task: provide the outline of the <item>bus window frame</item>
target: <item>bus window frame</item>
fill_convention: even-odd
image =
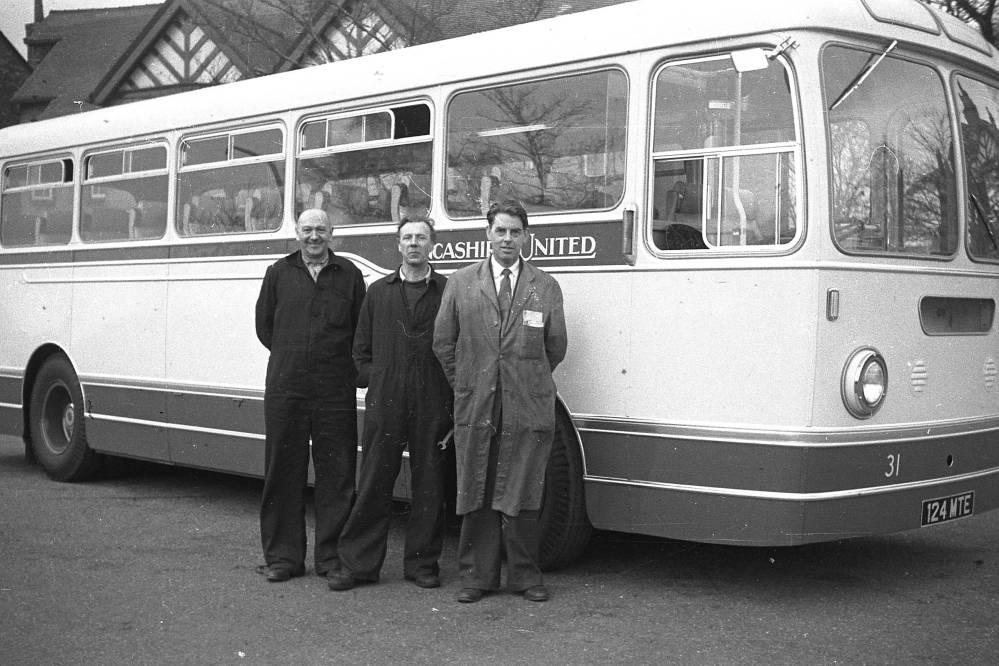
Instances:
[[[290,159],[291,187],[286,187],[295,216],[299,215],[300,163],[305,160],[314,160],[329,156],[410,145],[430,145],[428,208],[426,216],[430,217],[435,214],[435,205],[434,187],[438,179],[437,169],[441,142],[436,135],[437,110],[435,101],[428,93],[419,96],[403,97],[340,110],[325,110],[305,113],[296,119],[294,129],[295,145]],[[312,149],[303,148],[305,125],[321,121],[327,124],[332,121],[386,113],[390,116],[389,138],[330,145]],[[395,138],[397,118],[394,109],[424,105],[430,115],[427,134]],[[349,229],[368,229],[382,225],[396,226],[398,222],[391,219],[383,220],[355,222],[334,222],[336,228]]]
[[[964,234],[967,211],[960,194],[967,195],[965,180],[962,147],[956,145],[961,142],[957,116],[950,84],[951,80],[943,66],[944,59],[928,60],[920,57],[904,44],[892,49],[885,57],[928,68],[939,81],[948,117],[947,127],[951,133],[954,189],[958,199],[955,204],[957,244],[952,252],[946,255],[926,253],[851,250],[843,247],[837,238],[834,216],[835,183],[833,173],[832,125],[825,96],[826,82],[826,72],[823,59],[827,49],[837,47],[859,51],[875,56],[885,52],[885,42],[828,40],[820,45],[817,55],[819,106],[822,112],[823,130],[826,143],[826,171],[828,183],[827,200],[825,215],[828,220],[826,232],[837,252],[849,257],[951,262],[960,254],[959,245],[965,243]]]
[[[71,191],[70,218],[70,234],[66,242],[50,243],[39,243],[37,237],[33,243],[25,244],[5,245],[0,239],[0,251],[35,251],[64,249],[68,246],[78,241],[77,212],[79,207],[78,196],[79,173],[82,164],[77,155],[67,149],[58,152],[29,158],[14,158],[0,165],[0,229],[3,224],[3,199],[7,194],[27,192],[30,200],[40,202],[55,201],[55,188],[66,188]],[[31,166],[39,167],[50,163],[59,163],[61,168],[61,177],[59,181],[42,181],[31,183]],[[9,168],[26,167],[26,184],[7,188],[6,183],[6,173]],[[70,163],[70,173],[67,179],[66,163]]]
[[[962,77],[985,86],[989,86],[999,92],[999,79],[989,79],[966,70],[956,68],[951,70],[946,80],[949,85],[948,103],[953,104],[953,118],[956,128],[956,142],[958,146],[956,158],[959,174],[958,184],[960,192],[959,203],[959,232],[960,241],[964,246],[964,252],[968,259],[974,263],[992,266],[999,264],[999,256],[993,259],[975,256],[971,252],[968,240],[969,221],[973,213],[968,204],[970,196],[969,188],[970,182],[963,138],[962,125],[957,106],[957,77]]]
[[[625,102],[622,152],[624,168],[621,173],[621,194],[615,203],[607,207],[557,210],[551,211],[529,210],[530,218],[568,215],[582,215],[603,214],[620,209],[626,204],[629,187],[629,153],[631,140],[634,100],[633,82],[629,68],[614,60],[605,60],[577,68],[553,70],[531,70],[526,78],[521,72],[508,73],[502,76],[476,81],[474,85],[450,89],[443,105],[443,126],[440,133],[442,175],[445,183],[442,187],[441,211],[450,223],[466,224],[484,218],[484,213],[456,216],[449,212],[446,200],[446,185],[447,173],[450,168],[448,154],[450,130],[449,119],[452,105],[458,96],[488,90],[536,83],[592,74],[616,72],[623,76]]]
[[[691,259],[742,256],[782,256],[797,252],[804,243],[806,236],[807,187],[805,170],[806,154],[802,108],[803,104],[798,72],[793,62],[782,53],[767,57],[769,61],[775,61],[783,67],[788,83],[795,140],[742,145],[655,151],[656,94],[659,75],[668,67],[715,60],[732,59],[732,53],[757,47],[770,54],[777,47],[774,43],[735,44],[723,50],[667,57],[654,64],[648,81],[647,106],[648,129],[643,160],[646,175],[646,222],[643,240],[647,249],[656,259]],[[701,160],[706,174],[708,161],[715,160],[721,162],[730,157],[762,155],[778,155],[791,152],[795,174],[791,184],[795,193],[795,234],[790,242],[781,244],[712,245],[704,238],[706,248],[690,249],[666,249],[658,247],[654,241],[653,214],[655,203],[655,166],[657,162]],[[707,230],[707,185],[702,183],[701,200],[701,235]]]
[[[169,224],[168,206],[171,195],[170,162],[170,143],[166,139],[158,137],[146,139],[140,142],[113,146],[104,146],[94,149],[84,148],[80,156],[81,167],[80,190],[76,206],[79,210],[80,221],[78,230],[80,241],[86,245],[114,242],[159,241],[166,237]],[[141,238],[133,237],[114,239],[84,239],[83,223],[85,188],[92,187],[90,198],[96,198],[97,188],[104,189],[104,186],[118,182],[163,176],[166,180],[166,199],[163,203],[166,217],[164,229],[160,235]],[[164,152],[163,166],[156,169],[146,169],[139,171],[124,171],[124,155],[151,148],[162,148]],[[105,176],[87,177],[91,157],[109,155],[122,152],[122,173]],[[133,211],[139,207],[140,200],[137,200]]]
[[[182,135],[178,140],[177,160],[177,174],[199,171],[217,168],[221,165],[231,165],[235,166],[258,163],[287,160],[287,134],[285,123],[279,120],[236,129],[220,129],[207,132]],[[266,155],[246,157],[231,157],[233,147],[232,138],[238,135],[255,133],[266,129],[278,129],[282,136],[282,150],[277,153],[270,153]],[[206,140],[223,137],[229,137],[227,159],[184,166],[185,144],[191,141]]]
[[[168,195],[174,207],[174,214],[172,220],[168,217],[169,230],[164,234],[172,234],[179,240],[188,241],[206,239],[216,242],[221,238],[249,234],[254,236],[279,233],[284,227],[284,214],[287,209],[288,196],[294,192],[288,187],[289,134],[286,120],[279,118],[270,118],[251,122],[245,126],[230,124],[210,129],[194,128],[188,133],[180,135],[176,140],[176,154],[173,161],[174,172]],[[185,202],[180,201],[182,190],[180,182],[184,174],[273,162],[280,164],[280,172],[283,182],[281,188],[282,202],[279,223],[274,228],[258,230],[245,229],[232,231],[223,230],[204,233],[185,233],[181,227]],[[258,156],[242,157],[233,157],[234,147],[233,138],[239,135],[256,133],[277,128],[281,135],[281,151]],[[185,148],[188,142],[213,139],[221,137],[228,137],[226,159],[184,166]]]
[[[375,147],[402,142],[408,139],[394,139],[396,119],[392,109],[401,106],[412,106],[425,102],[431,113],[430,131],[424,136],[433,139],[433,106],[425,100],[421,100],[412,104],[397,104],[381,105],[360,111],[354,110],[345,114],[329,113],[323,113],[316,115],[304,116],[298,120],[296,131],[296,148],[295,157],[296,161],[300,156],[310,157],[319,156],[336,152],[349,152],[371,147]],[[326,125],[325,130],[326,141],[328,142],[329,122],[333,120],[346,120],[352,118],[372,116],[382,112],[389,116],[389,139],[373,139],[369,141],[364,140],[347,143],[327,144],[319,148],[303,148],[304,138],[304,129],[307,124],[323,121]],[[407,138],[421,141],[427,140],[421,136]]]

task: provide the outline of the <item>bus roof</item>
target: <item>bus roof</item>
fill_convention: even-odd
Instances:
[[[996,70],[999,66],[995,51],[973,28],[916,0],[758,0],[714,0],[708,13],[679,0],[634,0],[623,4],[289,72],[41,121],[0,130],[0,152],[44,152],[72,146],[80,138],[96,143],[308,107],[436,85],[661,47],[755,34],[770,34],[802,28],[873,34],[956,53]]]

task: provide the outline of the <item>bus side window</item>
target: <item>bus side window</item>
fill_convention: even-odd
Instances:
[[[275,231],[280,228],[283,216],[284,196],[284,132],[276,127],[264,127],[184,139],[181,148],[181,165],[178,177],[178,233],[183,236]]]
[[[768,61],[766,67],[738,69],[730,56],[724,55],[666,64],[657,75],[654,99],[655,129],[652,150],[653,172],[650,235],[655,249],[668,251],[789,245],[797,235],[797,168],[800,148],[794,117],[790,73],[779,59]]]
[[[39,245],[62,245],[70,242],[72,235],[74,162],[69,159],[57,159],[12,166],[4,169],[0,205],[0,245],[7,247]]]
[[[610,209],[622,199],[625,166],[624,151],[627,122],[627,80],[620,71],[608,70],[526,82],[457,94],[449,108],[447,136],[448,188],[446,206],[451,217],[480,217],[493,203],[516,198],[532,213]]]
[[[431,108],[424,102],[343,115],[309,119],[300,127],[296,176],[297,190],[300,194],[296,204],[296,216],[306,207],[320,208],[327,212],[334,226],[396,222],[404,217],[423,216],[429,212],[432,167]]]

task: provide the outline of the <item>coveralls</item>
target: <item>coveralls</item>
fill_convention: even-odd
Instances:
[[[296,575],[303,573],[306,548],[304,494],[307,483],[310,448],[315,471],[315,497],[316,533],[314,555],[316,574],[323,575],[339,569],[337,543],[353,499],[357,444],[356,373],[351,356],[354,332],[365,291],[362,273],[350,262],[329,252],[329,261],[314,281],[299,251],[275,262],[266,272],[256,306],[256,335],[270,351],[265,390],[265,481],[260,514],[262,546],[267,566],[287,567]]]
[[[367,387],[361,463],[356,502],[340,539],[341,566],[358,580],[377,581],[385,557],[394,486],[401,466],[403,453],[408,445],[412,484],[412,497],[405,535],[404,576],[410,580],[422,575],[439,573],[438,560],[443,546],[445,479],[450,451],[437,445],[451,429],[452,390],[432,350],[433,326],[447,279],[432,269],[424,290],[410,289],[398,270],[372,284],[363,303],[354,340],[353,356],[358,370],[358,386]]]

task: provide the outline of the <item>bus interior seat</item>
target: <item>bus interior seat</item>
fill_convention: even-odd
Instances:
[[[34,221],[35,229],[35,242],[40,245],[57,244],[64,244],[69,242],[72,234],[72,213],[68,211],[56,210],[50,210],[43,215],[37,216]]]
[[[354,218],[347,206],[343,191],[334,181],[327,181],[323,186],[320,191],[316,192],[314,207],[325,210],[333,227],[354,224]]]
[[[696,249],[707,249],[707,245],[704,241],[701,230],[690,225],[678,222],[667,225],[665,231],[665,247],[662,249],[673,250]]]
[[[125,240],[131,237],[130,229],[134,226],[135,213],[134,209],[125,209],[114,207],[101,206],[91,208],[81,230],[84,240],[95,241]]]
[[[167,213],[167,205],[164,201],[140,200],[137,206],[137,214],[130,230],[130,239],[160,238],[165,232]]]
[[[11,246],[32,245],[37,243],[40,222],[39,216],[32,214],[15,214],[4,214],[1,224],[3,245]]]
[[[253,190],[244,205],[243,210],[246,231],[260,231],[273,229],[280,226],[283,204],[280,192],[277,187],[261,187]]]

